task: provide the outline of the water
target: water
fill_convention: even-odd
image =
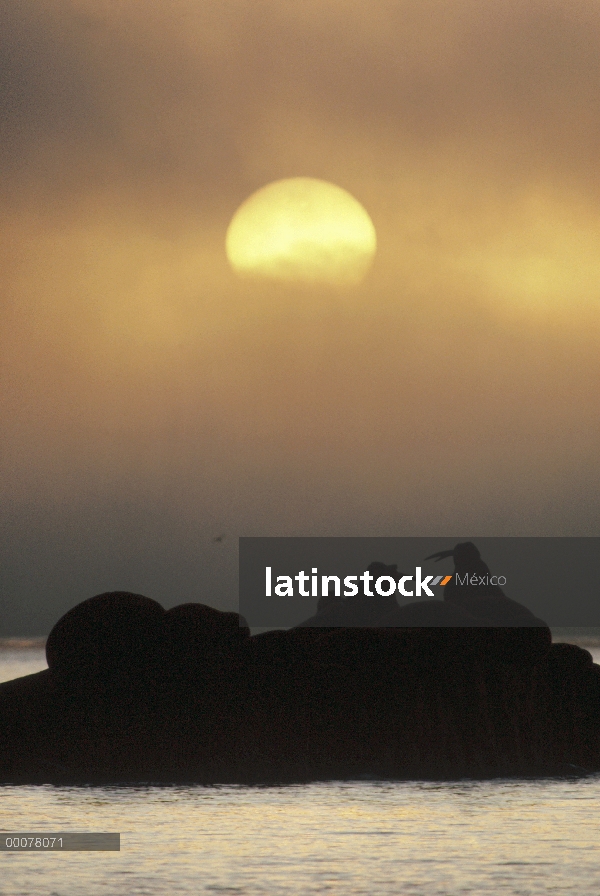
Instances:
[[[600,796],[600,776],[581,780],[564,780],[433,783],[356,782],[279,787],[127,787],[117,788],[1,787],[3,826],[16,830],[121,831],[121,853],[1,854],[0,893],[4,896],[55,896],[218,893],[261,894],[408,894],[427,896],[463,894],[569,894],[597,896],[600,877],[597,807]]]
[[[29,641],[15,639],[10,641],[0,641],[0,682],[6,681],[41,671],[47,667],[43,642]]]
[[[121,853],[0,854],[0,896],[97,896],[220,893],[279,896],[291,894],[453,896],[472,893],[529,896],[552,893],[597,896],[600,877],[597,806],[600,802],[600,775],[579,779],[512,780],[441,783],[358,781],[275,787],[217,786],[59,787],[52,786],[0,787],[0,827],[12,831],[120,831]],[[0,680],[45,667],[41,649],[0,649]]]

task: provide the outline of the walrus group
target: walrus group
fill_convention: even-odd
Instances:
[[[498,586],[457,586],[454,582],[445,587],[445,600],[422,601],[399,607],[394,598],[321,599],[316,615],[294,629],[251,636],[243,618],[196,603],[165,609],[151,598],[124,592],[105,593],[81,602],[57,622],[46,643],[48,670],[0,685],[0,783],[230,782],[253,783],[365,777],[408,779],[581,774],[600,770],[600,671],[588,652],[570,644],[553,644],[549,628],[525,607],[506,597]],[[437,556],[453,555],[457,572],[488,570],[471,542]],[[372,563],[374,574],[396,569]]]

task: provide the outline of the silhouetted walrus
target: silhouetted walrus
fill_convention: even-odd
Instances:
[[[46,646],[46,656],[49,668],[54,672],[73,674],[108,674],[114,669],[134,671],[154,660],[163,634],[164,608],[157,602],[142,595],[125,592],[108,592],[89,598],[68,611],[55,625],[48,638]]]
[[[450,557],[454,559],[455,574],[450,582],[444,587],[444,600],[454,600],[458,595],[468,594],[505,596],[500,586],[487,583],[478,584],[459,584],[456,580],[456,574],[464,581],[465,576],[469,577],[474,576],[486,580],[491,576],[491,571],[485,562],[481,559],[480,552],[472,542],[458,543],[453,549],[438,552],[428,556],[425,560],[434,559],[438,561]]]
[[[340,596],[338,596],[330,592],[326,595],[321,596],[318,600],[317,607],[317,614],[335,609],[342,609],[345,600]]]
[[[298,627],[308,628],[315,627],[321,628],[336,627],[370,627],[380,624],[377,620],[399,608],[395,595],[382,595],[375,593],[369,596],[359,592],[357,595],[347,598],[328,596],[319,600],[316,614],[301,623]],[[388,565],[374,561],[367,567],[368,571],[373,577],[373,581],[382,576],[388,576],[397,580],[399,576],[396,564]]]
[[[424,559],[441,559],[453,557],[455,569],[453,579],[444,587],[444,601],[450,601],[481,620],[480,624],[488,626],[546,626],[545,622],[538,618],[525,606],[507,597],[500,586],[489,583],[489,579],[493,577],[488,566],[481,558],[479,551],[472,542],[458,543],[453,549],[438,552]],[[462,583],[456,580],[461,579]]]
[[[454,627],[464,628],[481,626],[481,621],[460,607],[440,600],[424,600],[409,603],[402,606],[398,606],[390,613],[378,621],[378,625],[382,627]]]
[[[165,636],[175,644],[179,644],[184,648],[202,653],[225,647],[236,648],[250,637],[250,632],[246,620],[237,613],[222,611],[200,603],[187,603],[172,608],[165,613],[164,622]]]
[[[246,685],[245,678],[250,632],[245,619],[235,612],[224,612],[200,603],[189,603],[173,607],[165,613],[163,651],[164,673],[161,698],[164,702],[167,727],[176,733],[176,737],[200,738],[204,748],[214,757],[220,754],[222,741],[243,710]]]

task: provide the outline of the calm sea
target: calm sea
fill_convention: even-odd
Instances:
[[[454,896],[461,894],[511,894],[517,896],[544,894],[597,896],[600,891],[600,775],[581,779],[501,780],[492,782],[402,783],[369,780],[275,787],[138,786],[134,787],[0,787],[0,829],[15,831],[120,831],[121,852],[21,854],[0,853],[0,896],[143,896],[212,893],[284,896],[288,894]],[[45,668],[42,649],[0,646],[0,681]],[[600,661],[600,647],[588,645],[596,661]]]

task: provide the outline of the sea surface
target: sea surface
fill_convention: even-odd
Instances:
[[[0,896],[177,896],[181,894],[236,894],[284,896],[288,894],[450,896],[465,894],[598,896],[600,892],[600,774],[583,778],[509,779],[481,782],[466,780],[439,783],[366,780],[286,786],[156,786],[151,783],[133,787],[0,786],[0,829],[7,832],[121,832],[121,852],[0,853]],[[0,648],[0,681],[46,668],[41,645],[5,642]],[[596,661],[600,662],[600,644],[587,644]]]

